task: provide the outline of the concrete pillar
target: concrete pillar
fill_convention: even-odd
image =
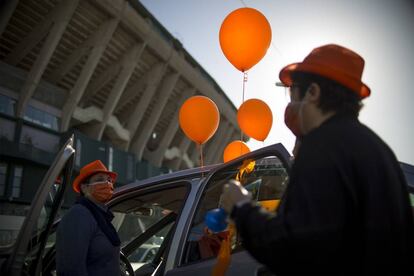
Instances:
[[[206,164],[215,164],[212,162],[218,158],[215,157],[219,156],[221,160],[222,152],[218,151],[219,147],[224,143],[225,135],[229,130],[230,125],[228,121],[223,119],[221,123],[220,121],[220,126],[217,132],[213,138],[212,141],[208,142],[211,146],[209,148],[208,152],[206,152],[206,156],[205,161],[206,159]]]
[[[177,170],[179,169],[183,159],[182,158],[187,151],[190,146],[192,141],[183,135],[183,138],[179,146],[179,151],[181,155],[181,158],[178,158],[172,162],[171,168],[175,170]]]
[[[217,150],[215,158],[212,159],[212,162],[217,163],[222,163],[223,161],[223,157],[222,159],[223,153],[225,148],[228,144],[237,134],[237,130],[234,129],[230,127],[229,126],[227,132],[224,133],[222,141],[219,145],[219,146]]]
[[[133,138],[142,119],[145,111],[149,104],[157,88],[161,78],[164,73],[166,68],[166,64],[157,64],[153,69],[144,92],[140,99],[139,103],[137,104],[131,114],[127,123],[127,128],[130,133],[130,137]],[[129,148],[131,144],[129,144],[128,147]]]
[[[139,131],[135,138],[135,141],[132,142],[131,151],[135,153],[139,161],[142,159],[143,153],[149,138],[152,134],[157,123],[160,117],[177,82],[179,77],[178,73],[174,72],[169,74],[162,82],[158,95],[156,104],[156,108],[152,110],[150,118],[146,121],[144,123],[143,127]]]
[[[56,6],[56,14],[53,19],[54,23],[44,43],[40,52],[35,61],[21,90],[16,110],[16,116],[22,118],[23,118],[27,104],[37,86],[50,59],[72,16],[78,4],[78,0],[65,0]]]
[[[58,83],[67,73],[71,71],[74,66],[79,63],[80,59],[86,55],[90,55],[90,52],[101,38],[98,36],[102,36],[105,30],[104,29],[110,27],[104,23],[88,37],[85,41],[80,44],[78,48],[73,51],[50,75],[50,80],[54,83]]]
[[[114,113],[116,113],[126,105],[138,95],[142,88],[142,87],[146,87],[146,83],[147,84],[149,79],[152,78],[151,73],[152,75],[152,70],[154,70],[154,68],[152,68],[152,69],[144,73],[144,75],[140,78],[133,84],[125,90],[122,94]]]
[[[109,119],[112,115],[115,108],[134,70],[145,47],[144,43],[133,46],[124,56],[121,61],[121,68],[122,68],[108,97],[103,108],[103,119],[97,126],[92,127],[97,129],[92,137],[100,141],[104,131]]]
[[[79,105],[85,107],[89,100],[94,97],[94,95],[102,89],[109,83],[119,74],[121,70],[121,66],[120,62],[116,62],[116,63],[109,66],[102,73],[89,83],[86,89]]]
[[[100,34],[97,38],[94,46],[74,86],[71,90],[67,99],[63,107],[61,125],[61,130],[66,132],[70,124],[70,120],[76,107],[84,93],[86,87],[89,82],[92,75],[113,34],[118,24],[119,20],[117,17],[116,19],[112,19],[106,22],[100,27],[98,31]]]
[[[189,159],[193,162],[195,167],[199,167],[201,166],[200,151],[200,146],[195,144],[194,151],[189,154],[187,153],[189,155]],[[205,161],[205,149],[205,145],[202,145],[203,148],[202,149],[203,153],[202,151],[203,157],[202,155],[203,161],[203,165],[205,164],[204,159]]]
[[[171,143],[179,128],[179,122],[178,116],[180,108],[184,102],[186,100],[190,97],[195,94],[195,88],[189,88],[183,92],[177,103],[177,107],[178,107],[174,113],[173,118],[165,132],[163,137],[159,144],[159,145],[156,151],[152,152],[145,153],[146,159],[156,166],[161,167],[165,152],[167,150]]]

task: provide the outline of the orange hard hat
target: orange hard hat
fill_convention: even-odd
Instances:
[[[355,92],[359,95],[361,99],[368,97],[370,94],[370,88],[361,81],[362,74],[364,67],[364,59],[359,55],[351,50],[341,46],[333,44],[330,44],[313,49],[311,53],[300,63],[294,63],[286,66],[280,71],[279,76],[281,82],[287,86],[292,86],[292,80],[291,76],[292,72],[302,72],[315,74],[333,80]]]
[[[95,160],[81,168],[80,173],[75,179],[72,186],[73,186],[73,190],[78,193],[80,193],[80,184],[87,178],[97,173],[104,173],[108,174],[112,179],[113,177],[113,182],[115,182],[117,177],[117,173],[108,170],[103,163],[99,160]]]

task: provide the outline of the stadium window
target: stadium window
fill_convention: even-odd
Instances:
[[[16,100],[13,99],[7,96],[3,95],[0,94],[0,113],[6,114],[12,116],[16,115],[15,114],[15,110]]]
[[[0,165],[0,196],[4,196],[6,191],[6,177],[8,164],[3,162],[1,162]]]
[[[52,129],[58,131],[59,129],[59,118],[49,113],[36,108],[29,105],[26,109],[24,117],[25,120],[42,126],[46,128]]]
[[[17,198],[20,197],[21,193],[21,187],[23,172],[23,167],[21,166],[15,166],[14,171],[12,186],[12,196],[13,198]]]

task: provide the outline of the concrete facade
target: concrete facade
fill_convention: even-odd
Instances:
[[[169,34],[160,24],[138,1],[116,0],[72,0],[50,1],[12,0],[2,5],[0,27],[0,66],[6,74],[19,74],[19,83],[13,87],[6,83],[10,78],[4,77],[1,84],[16,101],[15,118],[24,119],[29,107],[38,104],[53,112],[58,120],[58,132],[63,133],[75,129],[98,141],[105,141],[122,150],[135,154],[137,160],[147,160],[154,165],[174,169],[192,167],[198,164],[198,158],[178,125],[178,110],[183,101],[192,95],[204,95],[210,98],[217,104],[221,115],[220,127],[213,139],[224,146],[239,133],[236,116],[237,110],[217,84],[193,58],[188,54],[179,41]],[[208,146],[215,153],[207,153],[205,164],[221,162],[220,145]],[[42,85],[48,87],[48,91],[41,89]]]
[[[99,158],[109,169],[118,172],[117,186],[171,171],[199,166],[199,149],[182,132],[178,123],[179,108],[185,100],[194,95],[205,95],[216,103],[220,111],[220,126],[213,138],[204,145],[204,165],[221,162],[222,150],[231,140],[240,137],[236,116],[237,110],[218,85],[169,32],[136,0],[0,0],[0,222],[0,246],[7,246],[14,242],[34,196],[42,179],[62,144],[70,135],[74,134],[76,152],[74,175],[86,164]],[[68,208],[76,198],[76,194],[69,189],[63,204],[63,208]]]

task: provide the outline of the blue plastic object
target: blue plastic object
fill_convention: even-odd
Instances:
[[[210,230],[216,233],[224,231],[227,227],[227,215],[226,211],[222,208],[216,208],[218,209],[213,209],[207,212],[205,218],[205,223]]]

